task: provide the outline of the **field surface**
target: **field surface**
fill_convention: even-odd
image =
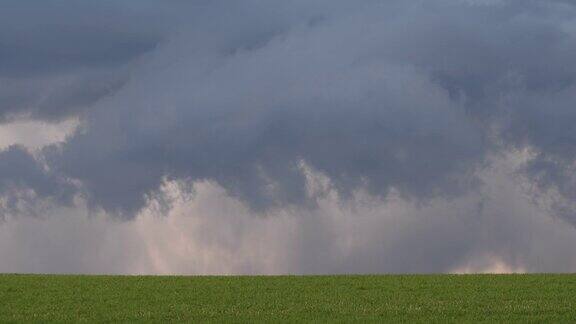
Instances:
[[[217,322],[225,321],[240,322],[282,321],[299,322],[335,321],[346,322],[355,321],[452,322],[475,321],[523,322],[532,321],[564,322],[576,320],[576,275],[395,275],[373,276],[306,276],[254,277],[164,277],[0,275],[0,322],[16,322],[139,321],[164,322],[168,321]]]

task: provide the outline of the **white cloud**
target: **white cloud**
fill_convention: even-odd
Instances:
[[[328,190],[328,179],[308,169],[308,188],[323,192],[318,208],[313,210],[280,210],[265,216],[256,217],[239,201],[228,196],[222,187],[209,182],[197,183],[191,196],[182,192],[175,182],[166,182],[162,189],[174,206],[164,215],[157,201],[150,200],[147,208],[131,221],[120,221],[100,213],[91,214],[84,208],[51,208],[42,218],[10,217],[0,225],[0,272],[61,272],[151,274],[259,274],[413,272],[447,272],[466,273],[475,272],[576,271],[576,253],[572,248],[576,242],[574,230],[563,222],[552,218],[535,208],[513,174],[514,167],[521,159],[516,154],[505,160],[499,160],[496,168],[481,176],[486,182],[481,192],[451,201],[437,200],[420,207],[399,198],[391,198],[384,202],[359,191],[353,204],[342,204],[336,192]]]
[[[21,145],[31,150],[35,150],[52,144],[63,143],[67,137],[71,135],[77,127],[79,123],[77,119],[71,119],[56,123],[48,123],[41,121],[16,121],[9,123],[0,124],[0,151],[12,145]]]

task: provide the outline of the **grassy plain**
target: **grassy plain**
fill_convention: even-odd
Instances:
[[[158,322],[175,321],[198,322],[276,322],[280,321],[299,322],[348,322],[353,321],[438,322],[495,321],[499,322],[528,321],[566,322],[576,320],[576,275],[398,275],[366,276],[267,276],[225,277],[148,276],[65,276],[43,275],[0,275],[0,322],[18,322],[139,321]]]

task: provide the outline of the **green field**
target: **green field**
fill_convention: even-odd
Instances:
[[[238,277],[60,276],[30,275],[0,275],[0,322],[58,321],[152,321],[156,322],[175,321],[211,322],[228,321],[246,322],[263,321],[394,321],[456,322],[467,321],[576,321],[576,275],[422,275]]]

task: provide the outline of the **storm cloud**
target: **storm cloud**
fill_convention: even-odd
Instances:
[[[460,0],[424,1],[254,1],[128,1],[81,3],[63,0],[52,2],[5,1],[0,6],[0,122],[6,125],[28,121],[54,125],[76,119],[79,125],[56,142],[36,149],[8,145],[0,154],[0,194],[5,222],[23,222],[30,232],[46,204],[82,219],[93,213],[134,227],[157,205],[159,215],[185,214],[186,202],[197,207],[197,195],[207,186],[243,211],[236,221],[214,202],[204,211],[189,207],[199,222],[213,221],[230,232],[206,226],[222,239],[208,245],[226,250],[228,236],[244,241],[260,232],[264,238],[248,242],[240,254],[249,255],[257,242],[274,245],[270,236],[262,222],[289,222],[296,232],[307,237],[299,243],[307,253],[272,264],[269,272],[438,272],[481,267],[487,259],[524,271],[551,269],[537,261],[529,239],[514,232],[515,224],[540,237],[564,223],[576,224],[576,130],[576,5],[571,1],[466,1]],[[366,232],[366,240],[349,248],[345,257],[336,237],[354,237]],[[230,272],[261,272],[254,263],[228,267]],[[178,184],[178,192],[189,200],[173,199],[165,191],[169,184]],[[285,254],[295,237],[279,238],[278,253]],[[511,188],[516,205],[501,199],[502,187]],[[197,271],[179,267],[177,272],[223,272],[215,267]],[[559,240],[545,244],[567,256]],[[559,264],[557,269],[568,272],[574,266],[572,261]],[[196,244],[203,242],[202,234],[192,230]],[[101,271],[133,271],[114,266]],[[399,233],[385,229],[398,223]],[[336,221],[326,214],[344,215]],[[323,178],[320,188],[312,179]],[[59,223],[50,217],[40,222]]]
[[[139,31],[143,25],[140,21],[148,17],[109,4],[77,3],[73,1],[56,1],[49,3],[42,1],[18,1],[8,0],[0,3],[0,120],[20,118],[35,118],[45,120],[57,120],[80,112],[103,97],[114,92],[124,84],[128,75],[127,66],[141,55],[153,49],[160,41],[160,36],[150,27],[145,31]],[[155,21],[151,20],[147,24],[152,27]]]

